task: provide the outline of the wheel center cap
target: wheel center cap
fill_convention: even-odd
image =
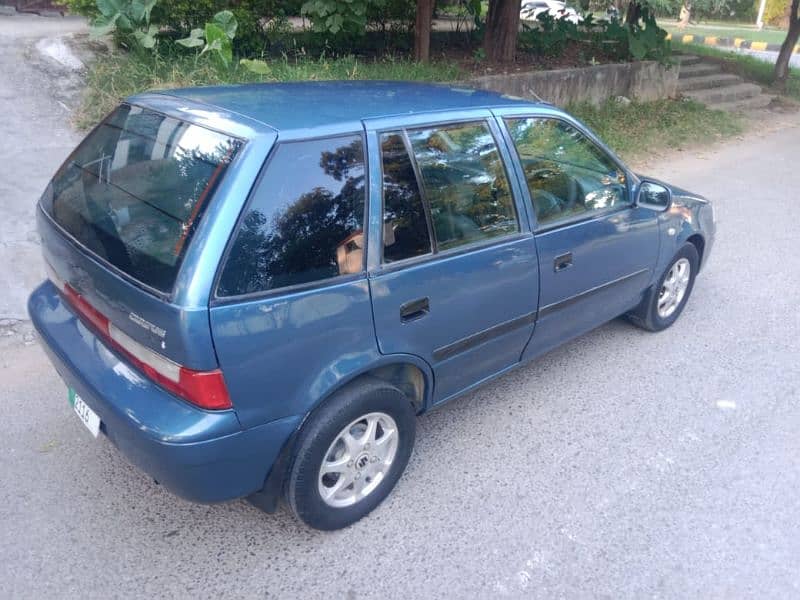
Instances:
[[[366,454],[362,454],[356,459],[355,464],[356,468],[359,469],[363,469],[369,462],[369,456]]]

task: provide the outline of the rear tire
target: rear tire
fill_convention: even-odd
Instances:
[[[647,294],[640,305],[626,316],[632,323],[644,329],[654,332],[664,330],[673,324],[681,314],[691,294],[699,265],[699,255],[695,246],[687,242],[675,255],[656,284]]]
[[[340,529],[357,521],[375,509],[391,491],[403,472],[412,452],[415,436],[416,417],[412,404],[397,388],[381,380],[369,378],[361,380],[337,393],[316,410],[302,428],[285,490],[287,502],[297,517],[313,528],[324,530]]]

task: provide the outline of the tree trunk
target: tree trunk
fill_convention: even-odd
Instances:
[[[678,28],[685,29],[688,25],[690,20],[691,12],[691,4],[685,3],[681,6],[679,18]]]
[[[434,0],[417,0],[415,28],[415,43],[414,50],[415,60],[422,62],[428,62],[430,58],[430,43],[432,24],[432,16],[434,4]]]
[[[494,62],[510,62],[514,60],[519,29],[521,0],[490,0],[486,23],[483,45],[487,58]]]
[[[642,7],[638,0],[631,0],[628,6],[625,19],[626,24],[631,25],[636,25],[640,22]]]
[[[774,77],[774,84],[780,91],[785,91],[789,72],[789,62],[791,58],[794,47],[800,37],[800,0],[792,0],[789,18],[789,26],[787,36],[782,46],[775,64]]]

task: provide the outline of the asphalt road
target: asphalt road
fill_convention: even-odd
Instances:
[[[243,501],[211,506],[193,505],[175,498],[128,464],[105,439],[94,440],[67,406],[66,390],[38,346],[11,335],[0,339],[0,403],[3,413],[0,462],[0,598],[218,597],[321,598],[688,598],[796,598],[800,593],[800,320],[796,307],[800,282],[797,148],[800,117],[772,117],[758,132],[714,150],[687,152],[646,165],[650,173],[709,196],[717,202],[718,242],[682,317],[669,331],[651,335],[617,320],[456,402],[419,419],[418,442],[407,472],[386,502],[368,518],[341,532],[323,533],[305,529],[283,507],[276,515],[265,515]]]
[[[69,70],[55,60],[45,60],[36,48],[37,42],[44,37],[85,30],[82,20],[40,18],[29,14],[14,17],[0,17],[0,141],[0,215],[0,330],[7,329],[2,323],[26,319],[25,300],[30,288],[44,276],[34,219],[35,204],[49,178],[81,138],[69,127],[70,111],[70,93],[76,78]]]

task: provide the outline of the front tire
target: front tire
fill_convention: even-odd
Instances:
[[[628,315],[629,320],[636,325],[647,330],[655,332],[666,329],[674,323],[682,312],[691,294],[699,265],[699,257],[696,247],[690,243],[686,243],[675,255],[657,283],[648,293],[638,308]]]
[[[376,508],[391,491],[405,469],[413,448],[416,422],[415,412],[409,400],[395,387],[381,380],[369,378],[360,381],[337,393],[311,416],[300,432],[297,449],[286,487],[286,499],[296,516],[311,527],[324,530],[340,529],[354,523]]]

